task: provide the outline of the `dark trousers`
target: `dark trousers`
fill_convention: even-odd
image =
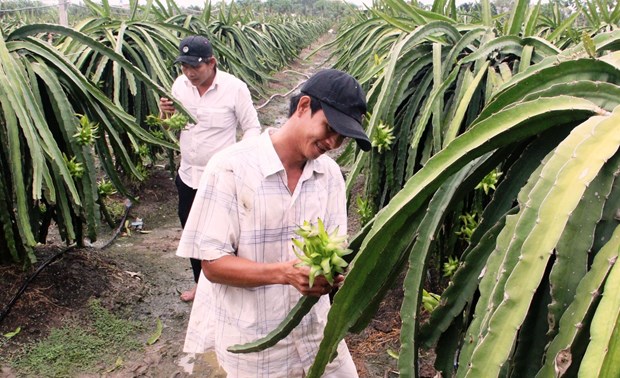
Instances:
[[[178,192],[178,214],[182,227],[184,228],[191,209],[192,204],[196,195],[197,190],[186,185],[180,178],[178,174],[177,174],[175,182]],[[190,261],[195,281],[197,284],[201,271],[201,260],[190,258]]]

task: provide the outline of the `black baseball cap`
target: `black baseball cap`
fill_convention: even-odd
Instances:
[[[192,66],[196,66],[213,55],[212,45],[208,39],[199,35],[195,35],[184,38],[179,45],[179,56],[176,58],[175,63],[185,63]]]
[[[366,96],[357,80],[345,72],[334,69],[326,69],[318,72],[309,78],[301,88],[300,92],[318,99],[321,103],[322,108],[331,128],[341,135],[355,139],[361,149],[368,152],[371,148],[371,143],[362,126],[362,118],[367,110]]]

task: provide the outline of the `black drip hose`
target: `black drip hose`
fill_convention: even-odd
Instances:
[[[70,251],[76,247],[75,243],[62,249],[43,262],[32,275],[28,277],[17,292],[0,313],[0,323],[4,320],[18,299],[23,293],[27,287],[38,275],[42,270],[66,252]],[[120,223],[114,234],[112,235],[111,239],[102,246],[96,249],[102,250],[108,247],[117,238],[124,226],[130,209],[132,205],[131,201],[127,200],[125,206],[125,211]]]

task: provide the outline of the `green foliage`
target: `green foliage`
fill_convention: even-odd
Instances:
[[[266,336],[252,342],[244,344],[236,344],[227,348],[227,351],[234,353],[249,353],[262,351],[276,344],[285,337],[300,323],[303,318],[312,308],[318,301],[320,297],[312,296],[302,296],[297,303],[291,310],[285,319],[273,330],[266,335]]]
[[[105,205],[112,219],[116,221],[120,221],[126,210],[126,205],[121,201],[116,201],[108,199],[109,200],[105,200],[106,205]]]
[[[584,48],[586,52],[590,58],[596,58],[596,48],[595,44],[589,34],[585,31],[583,31],[582,34],[582,41]]]
[[[0,20],[4,26],[9,25],[8,29],[12,29],[28,23],[44,22],[55,23],[58,21],[58,12],[56,8],[48,6],[41,1],[19,0],[9,0],[7,1],[3,1],[0,5]]]
[[[236,2],[240,7],[256,14],[264,13],[268,14],[293,15],[291,14],[300,15],[299,14],[310,17],[338,17],[346,13],[350,10],[350,6],[341,2],[328,0],[314,0],[310,1],[296,0],[268,0],[264,1],[254,0],[242,0]]]
[[[63,152],[63,159],[71,176],[72,177],[80,179],[84,174],[85,173],[85,169],[83,163],[79,162],[76,161],[76,157],[75,156],[70,159],[68,159],[66,155]]]
[[[90,121],[86,115],[81,115],[79,123],[81,125],[77,127],[77,132],[73,136],[78,144],[82,146],[90,146],[94,144],[96,137],[97,139],[98,124]]]
[[[357,207],[356,211],[360,218],[360,222],[362,226],[366,225],[373,217],[375,213],[373,208],[372,203],[358,195],[356,198],[356,203]]]
[[[561,0],[555,0],[547,3],[541,4],[541,11],[539,15],[538,31],[537,34],[553,43],[557,46],[564,48],[568,46],[576,44],[580,42],[580,34],[577,25],[581,16],[580,12],[574,12],[569,3]]]
[[[461,222],[460,230],[455,233],[461,237],[464,241],[470,242],[471,237],[473,233],[478,225],[478,217],[476,213],[470,214],[471,213],[466,213],[458,217]]]
[[[482,190],[486,196],[491,190],[495,190],[497,184],[502,173],[495,169],[488,173],[484,178],[474,189]]]
[[[203,34],[211,39],[220,68],[233,74],[246,82],[255,96],[259,96],[273,73],[298,56],[299,52],[332,25],[328,17],[312,20],[295,16],[260,16],[264,21],[254,21],[254,13],[223,3],[215,11],[209,4],[200,17],[187,14],[172,1],[150,2],[143,6],[134,1],[121,15],[106,2],[85,1],[91,13],[88,17],[80,17],[70,29],[54,24],[16,23],[0,41],[1,68],[0,82],[7,90],[0,95],[2,114],[0,121],[2,152],[0,156],[0,218],[2,225],[0,240],[0,262],[30,263],[35,261],[33,249],[37,242],[44,243],[51,218],[57,220],[63,241],[81,244],[84,236],[95,242],[97,235],[99,206],[105,205],[98,197],[96,179],[102,172],[122,195],[134,199],[133,192],[148,175],[153,162],[165,154],[174,170],[174,152],[178,147],[174,130],[185,124],[183,117],[195,122],[184,107],[175,100],[176,111],[171,129],[145,122],[149,114],[158,114],[159,97],[171,97],[168,91],[179,70],[173,65],[180,39],[190,34]],[[45,212],[33,211],[41,203],[45,205]],[[77,124],[71,114],[83,115]]]
[[[21,374],[32,376],[73,376],[83,373],[93,372],[99,363],[104,362],[110,366],[118,356],[131,351],[138,350],[142,347],[136,335],[141,326],[137,323],[121,319],[102,307],[99,301],[93,300],[90,304],[89,323],[83,326],[66,326],[53,330],[47,338],[24,351],[25,352],[12,363]]]
[[[444,263],[442,268],[443,276],[448,278],[452,277],[459,266],[459,261],[457,258],[450,256],[448,259],[448,261]]]
[[[539,7],[530,9],[526,1],[516,2],[504,27],[496,30],[489,25],[459,25],[444,4],[429,12],[397,0],[387,0],[346,29],[337,37],[338,67],[350,72],[366,86],[371,114],[366,131],[372,136],[382,121],[393,126],[395,138],[391,151],[357,153],[347,183],[350,190],[358,172],[367,176],[367,198],[377,198],[382,208],[349,245],[357,252],[344,283],[334,298],[320,350],[307,377],[319,377],[346,331],[357,332],[367,325],[390,285],[405,266],[399,372],[402,377],[416,376],[419,347],[436,347],[439,361],[458,361],[458,365],[440,364],[443,376],[494,376],[515,374],[536,375],[547,361],[552,365],[558,355],[547,349],[554,338],[572,353],[573,369],[577,369],[584,356],[602,355],[583,351],[603,348],[616,330],[601,330],[600,338],[588,344],[580,330],[596,329],[592,315],[605,318],[619,312],[616,303],[602,307],[589,295],[573,295],[586,276],[605,277],[609,268],[590,262],[598,253],[615,262],[618,222],[613,215],[617,206],[620,136],[614,126],[620,116],[620,64],[616,53],[620,33],[591,34],[592,41],[561,48],[536,36]],[[439,249],[444,256],[461,256],[451,279],[427,325],[418,324],[427,264]],[[443,223],[460,217],[466,221],[460,233],[470,241],[467,245],[436,237],[454,225]],[[604,290],[601,281],[587,286],[590,292]],[[575,327],[562,327],[567,316],[566,324],[580,324],[578,336],[572,337]],[[588,358],[592,363],[607,369],[609,362]],[[584,307],[584,312],[566,311],[572,305]],[[555,30],[568,31],[571,25],[562,24]],[[554,41],[562,40],[551,32]],[[383,195],[376,188],[385,188]]]
[[[393,132],[394,128],[382,122],[380,122],[375,130],[375,132],[372,137],[372,146],[376,148],[379,154],[391,149],[392,144],[395,138]]]
[[[69,36],[79,42],[82,48],[89,49],[105,59],[116,59],[116,67],[122,67],[130,74],[141,79],[141,83],[160,95],[165,95],[164,90],[120,55],[81,33],[55,25],[40,25],[32,24],[15,29],[10,35],[0,41],[2,72],[0,79],[6,89],[0,96],[0,102],[3,109],[0,128],[2,148],[0,168],[3,172],[0,187],[7,203],[0,207],[0,217],[4,226],[0,259],[5,262],[10,259],[15,262],[34,261],[33,246],[38,242],[44,242],[51,219],[56,219],[62,240],[81,243],[85,235],[92,241],[97,239],[98,207],[97,202],[96,163],[100,164],[117,189],[128,194],[120,178],[118,164],[126,173],[140,177],[125,148],[122,138],[173,147],[147,133],[120,107],[111,100],[54,47],[38,38],[37,33],[53,32]],[[30,211],[38,203],[47,204],[45,213]],[[77,123],[73,114],[87,114]]]
[[[520,328],[547,265],[550,251],[557,242],[568,216],[579,201],[588,182],[596,176],[605,162],[617,169],[619,140],[614,134],[612,125],[620,113],[616,111],[612,115],[595,117],[585,122],[552,153],[548,161],[534,165],[531,169],[541,168],[544,172],[533,172],[529,176],[532,182],[524,187],[519,195],[521,209],[519,217],[507,217],[506,225],[498,237],[490,238],[493,252],[487,261],[483,281],[479,287],[485,301],[477,303],[475,321],[466,337],[474,340],[473,350],[462,351],[459,364],[465,374],[470,365],[474,376],[485,375],[477,369],[503,365],[508,359],[516,340],[520,340],[519,350],[527,351],[531,346],[518,338],[515,330]],[[388,279],[389,269],[399,258],[398,254],[406,254],[408,248],[397,248],[392,241],[411,235],[398,231],[406,226],[408,219],[416,217],[418,209],[426,209],[426,200],[438,187],[469,159],[471,149],[460,142],[471,141],[483,148],[476,156],[501,144],[491,131],[494,125],[516,122],[524,128],[510,127],[506,130],[525,131],[535,117],[525,117],[522,121],[514,120],[515,116],[529,106],[549,109],[550,102],[540,99],[533,103],[526,103],[503,110],[508,114],[498,114],[487,120],[489,124],[478,123],[430,160],[427,165],[411,178],[405,187],[375,218],[370,232],[366,234],[345,282],[334,299],[321,349],[309,376],[319,376],[322,364],[327,362],[335,342],[345,335],[342,331],[348,329],[358,320],[355,314],[371,310],[368,293],[376,293],[381,282]],[[415,324],[410,330],[410,308],[402,313],[403,325],[401,332],[401,374],[408,376],[413,370],[411,353],[415,351]],[[457,284],[457,274],[470,264],[465,264],[455,273],[453,286],[457,292],[476,285],[483,267],[471,273],[469,282]],[[409,266],[418,270],[424,255],[412,252]],[[440,306],[448,306],[464,294],[459,293],[441,298]],[[566,112],[574,112],[577,98],[564,102]],[[549,127],[549,119],[571,119],[554,117],[534,122],[540,127]],[[489,208],[499,216],[507,211],[495,206]],[[415,281],[406,290],[419,290],[420,281]],[[473,249],[479,245],[474,232],[472,236]],[[588,172],[583,186],[579,178],[583,172]],[[429,239],[428,233],[420,231],[422,241]],[[506,134],[505,143],[514,143],[514,139]],[[603,174],[599,177],[614,180],[612,174]],[[470,180],[469,189],[473,188],[479,180]],[[530,128],[529,137],[539,132]],[[500,154],[489,163],[495,165]],[[490,145],[487,140],[496,140],[497,144]],[[492,371],[489,375],[496,376],[500,372]],[[564,214],[565,219],[557,218],[558,214]],[[524,207],[527,198],[533,199]],[[605,240],[610,240],[610,235],[606,233]],[[491,287],[486,288],[486,279]],[[463,311],[460,305],[456,312]],[[592,157],[595,150],[598,157]]]
[[[102,178],[98,183],[97,192],[100,198],[105,198],[117,193],[117,192],[113,184],[109,181],[108,181],[104,178]]]
[[[149,126],[154,127],[158,126],[163,127],[168,130],[175,131],[179,131],[185,128],[189,120],[187,117],[180,113],[176,113],[162,120],[159,116],[151,114],[147,116],[146,123]]]
[[[439,304],[440,297],[438,294],[432,293],[429,292],[424,289],[423,288],[422,303],[423,307],[427,312],[431,313]]]
[[[620,6],[617,2],[606,0],[575,0],[573,3],[576,8],[581,12],[587,21],[588,28],[594,32],[610,31],[616,29],[620,21]]]

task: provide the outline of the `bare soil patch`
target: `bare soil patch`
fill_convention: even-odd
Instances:
[[[70,324],[80,324],[88,310],[88,300],[98,298],[104,307],[125,318],[140,321],[145,327],[138,337],[144,344],[143,350],[126,354],[121,351],[117,353],[123,361],[120,366],[115,366],[114,350],[110,360],[99,361],[100,371],[86,372],[79,376],[136,377],[224,377],[212,355],[199,356],[194,362],[181,352],[191,305],[179,300],[180,292],[194,285],[189,262],[174,255],[182,231],[176,214],[177,194],[171,174],[161,166],[154,166],[147,181],[139,192],[140,201],[130,208],[128,220],[142,219],[143,231],[134,230],[117,238],[110,247],[103,250],[97,247],[112,237],[113,230],[107,230],[99,236],[101,241],[91,248],[70,249],[41,272],[30,284],[0,324],[0,334],[11,332],[21,326],[21,332],[11,340],[0,339],[0,376],[17,377],[17,372],[6,364],[7,358],[47,336],[51,329]],[[399,351],[400,307],[403,289],[398,285],[389,293],[369,326],[359,334],[346,337],[361,378],[397,377],[397,360],[388,355],[388,350]],[[271,86],[271,93],[287,94],[318,69],[329,67],[329,51],[323,50],[307,58],[311,51],[334,36],[328,35],[300,54],[302,58],[293,63],[289,69],[278,74]],[[36,267],[24,271],[14,266],[1,266],[0,271],[0,306],[5,306]],[[261,122],[265,127],[282,125],[287,116],[289,95],[276,95],[259,110]],[[37,249],[39,263],[66,246],[53,239],[49,244]],[[154,345],[146,345],[146,341],[156,328],[157,318],[164,324],[162,334]],[[423,362],[422,377],[434,376],[431,360]],[[353,232],[358,223],[354,209],[350,210],[350,224]],[[187,365],[192,363],[194,371],[190,374]]]

